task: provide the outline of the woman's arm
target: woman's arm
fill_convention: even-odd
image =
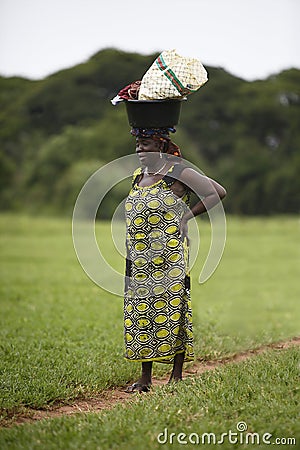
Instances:
[[[183,216],[182,223],[183,227],[187,222],[187,221],[193,217],[201,214],[212,208],[214,206],[222,199],[226,196],[226,189],[214,180],[199,173],[193,169],[189,168],[185,168],[180,175],[179,180],[190,188],[197,196],[203,198],[198,202]]]

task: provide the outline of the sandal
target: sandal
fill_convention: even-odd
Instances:
[[[127,387],[125,391],[127,393],[131,393],[138,392],[140,393],[145,392],[149,392],[151,385],[145,385],[137,382],[135,383],[134,383],[130,386]]]

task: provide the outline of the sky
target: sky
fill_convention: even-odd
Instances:
[[[112,47],[127,51],[147,54],[175,48],[179,54],[197,58],[205,65],[223,68],[234,75],[250,81],[256,79],[263,79],[282,70],[294,67],[300,69],[300,0],[134,0],[0,0],[0,75],[5,76],[22,76],[33,79],[40,79],[59,70],[67,68],[86,61],[94,54],[103,48]]]

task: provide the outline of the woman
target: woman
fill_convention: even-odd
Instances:
[[[124,299],[124,329],[126,353],[126,360],[142,362],[142,374],[139,380],[127,389],[127,392],[147,392],[151,385],[152,361],[174,364],[169,382],[182,380],[183,361],[190,361],[194,359],[193,349],[192,316],[190,297],[190,280],[188,264],[188,247],[187,226],[188,220],[208,210],[227,194],[225,189],[216,182],[183,165],[180,150],[170,139],[169,132],[175,129],[132,129],[131,133],[136,137],[136,151],[142,166],[134,173],[132,188],[127,198],[125,207],[127,228],[126,243],[127,250],[125,294]],[[189,195],[192,190],[204,199],[189,209]]]

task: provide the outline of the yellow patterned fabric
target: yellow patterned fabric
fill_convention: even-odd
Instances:
[[[127,255],[126,266],[126,282],[124,300],[124,316],[125,358],[134,361],[157,361],[165,363],[172,363],[176,354],[185,352],[185,361],[190,361],[194,358],[193,349],[192,314],[190,296],[190,290],[188,260],[188,243],[186,238],[181,239],[179,226],[181,218],[187,208],[188,200],[188,194],[179,199],[169,187],[175,180],[169,176],[174,169],[174,165],[163,179],[151,186],[141,187],[134,183],[125,203],[127,229],[126,238]],[[141,172],[140,168],[134,175],[134,181]]]

